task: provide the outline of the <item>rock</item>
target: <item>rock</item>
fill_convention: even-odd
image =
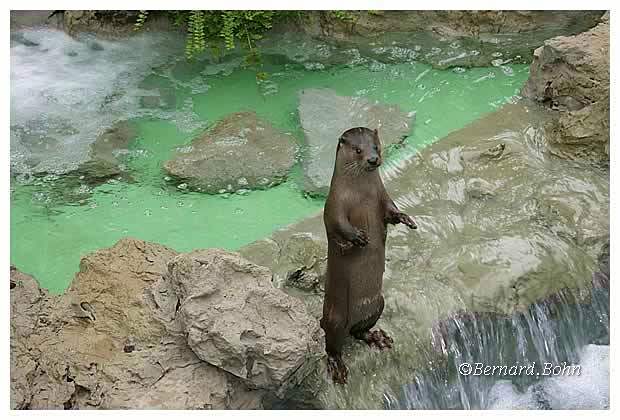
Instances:
[[[352,127],[364,126],[372,129],[378,128],[384,149],[393,144],[401,143],[409,134],[412,126],[412,119],[396,105],[390,105],[374,103],[363,97],[355,97],[341,96],[330,89],[313,89],[302,90],[299,95],[299,115],[307,143],[307,147],[304,153],[303,166],[305,177],[305,190],[312,194],[326,195],[328,191],[335,160],[335,152],[338,138],[343,132]]]
[[[549,151],[560,156],[573,159],[584,158],[605,162],[609,162],[609,64],[609,24],[607,19],[589,31],[570,37],[562,36],[550,39],[535,51],[530,70],[530,76],[522,92],[524,96],[534,99],[553,110],[554,117],[547,127],[549,140],[552,146]]]
[[[592,28],[598,21],[604,11],[457,11],[348,11],[345,19],[327,11],[307,12],[303,24],[286,28],[290,30],[299,30],[329,44],[339,43],[341,52],[329,54],[328,63],[342,57],[347,50],[355,49],[363,59],[373,59],[383,63],[421,61],[432,65],[437,68],[483,66],[488,66],[499,59],[502,64],[518,62],[529,62],[533,51],[547,39],[560,35],[572,35]],[[308,61],[314,60],[312,53],[305,53],[294,61],[304,60],[306,55]],[[328,47],[320,50],[330,52]]]
[[[10,27],[11,31],[27,28],[42,27],[62,28],[62,13],[53,13],[57,11],[49,10],[10,10]]]
[[[191,189],[211,193],[217,193],[223,190],[229,192],[245,189],[267,188],[284,182],[295,162],[296,146],[294,138],[290,135],[279,132],[267,122],[262,120],[253,112],[242,112],[229,115],[215,124],[212,128],[192,141],[191,146],[179,150],[173,158],[165,163],[164,168],[169,174],[187,183]]]
[[[327,257],[327,244],[322,238],[318,238],[310,233],[304,232],[298,234],[294,234],[284,242],[281,252],[281,256],[277,269],[274,273],[274,277],[279,273],[284,273],[285,277],[285,284],[290,287],[295,287],[302,290],[319,292],[323,289],[326,271]]]
[[[38,43],[30,40],[25,37],[23,33],[16,32],[10,34],[10,39],[11,45],[15,44],[16,45],[22,45],[28,47],[35,47],[41,45]]]
[[[133,29],[138,17],[139,11],[135,10],[65,10],[62,15],[63,21],[63,28],[70,36],[76,36],[82,33],[86,33],[95,34],[99,37],[112,38],[120,38],[130,36],[139,32]],[[165,13],[154,11],[149,11],[149,16],[142,29],[148,31],[176,30],[171,21]]]
[[[263,404],[293,406],[318,406],[305,377],[316,374],[316,360],[322,357],[322,338],[317,321],[305,312],[303,304],[272,287],[268,270],[245,261],[235,254],[217,250],[208,250],[180,255],[162,245],[126,238],[109,248],[97,251],[83,258],[80,269],[68,291],[61,296],[51,296],[39,288],[33,278],[11,266],[11,409],[138,409],[262,408]],[[240,377],[202,359],[209,345],[194,328],[187,336],[186,327],[199,327],[210,322],[212,336],[231,339],[229,351],[241,351],[239,360],[227,360],[227,369],[244,369],[254,374]],[[211,258],[210,271],[202,278],[188,277],[192,273],[180,270],[184,262],[194,261],[199,275],[202,267],[190,257]],[[216,313],[218,309],[230,309],[225,318]],[[211,318],[193,318],[194,314],[207,315],[202,309],[206,309]],[[205,298],[210,302],[210,308],[201,308]],[[216,276],[220,276],[226,284],[218,283]],[[191,345],[204,352],[195,353]],[[225,324],[226,319],[234,321],[232,325]],[[216,348],[220,349],[221,343],[215,340]]]
[[[322,332],[317,321],[307,314],[298,300],[273,287],[269,270],[254,264],[242,258],[237,254],[216,250],[201,250],[179,256],[169,263],[170,282],[174,284],[179,301],[178,315],[189,345],[199,358],[240,378],[253,388],[280,390],[293,376],[304,378],[321,355],[323,348]]]
[[[72,173],[84,176],[86,182],[92,184],[98,184],[110,178],[123,174],[123,166],[118,157],[119,153],[127,150],[130,145],[136,138],[137,134],[133,126],[127,121],[119,121],[111,127],[105,130],[90,146],[89,160],[80,164],[77,170]]]

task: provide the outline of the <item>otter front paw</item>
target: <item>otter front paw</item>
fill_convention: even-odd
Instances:
[[[353,236],[350,240],[355,246],[360,247],[365,247],[369,242],[368,236],[367,234],[364,230],[356,228],[354,232]]]
[[[404,224],[410,228],[411,229],[417,229],[417,225],[411,217],[404,213],[400,212],[396,214],[396,216],[397,222],[400,223]]]

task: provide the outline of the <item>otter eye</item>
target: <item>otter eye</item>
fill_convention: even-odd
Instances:
[[[359,148],[355,148],[355,150],[357,154],[361,154],[362,150]]]

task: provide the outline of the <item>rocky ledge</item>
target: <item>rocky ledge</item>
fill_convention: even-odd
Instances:
[[[254,264],[236,254],[220,250],[200,250],[183,255],[161,245],[132,239],[122,239],[112,247],[95,252],[82,259],[80,268],[69,290],[61,296],[51,296],[37,286],[36,280],[11,267],[11,409],[83,409],[87,408],[128,409],[268,408],[285,401],[300,408],[315,404],[304,384],[317,371],[323,352],[323,335],[316,319],[308,314],[300,301],[273,287],[270,270]]]
[[[574,36],[561,36],[547,40],[534,54],[534,59],[531,65],[529,79],[523,90],[523,95],[539,102],[544,106],[552,110],[553,117],[547,127],[547,135],[551,144],[551,151],[560,156],[573,159],[580,159],[584,158],[608,163],[610,134],[609,124],[610,104],[609,13],[607,13],[599,24],[592,29]]]

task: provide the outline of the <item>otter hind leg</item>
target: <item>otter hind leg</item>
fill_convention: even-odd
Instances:
[[[393,339],[387,335],[385,331],[381,329],[371,330],[375,325],[382,313],[384,308],[384,300],[382,296],[380,299],[380,304],[375,312],[365,320],[361,321],[353,326],[350,331],[351,335],[358,339],[366,342],[370,347],[376,347],[381,350],[388,348],[392,348],[393,343]]]
[[[327,366],[328,372],[331,376],[333,381],[340,384],[347,384],[348,370],[342,358],[342,348],[346,335],[346,330],[344,327],[344,323],[324,316],[319,323],[325,332],[326,352],[328,356],[328,362]]]

